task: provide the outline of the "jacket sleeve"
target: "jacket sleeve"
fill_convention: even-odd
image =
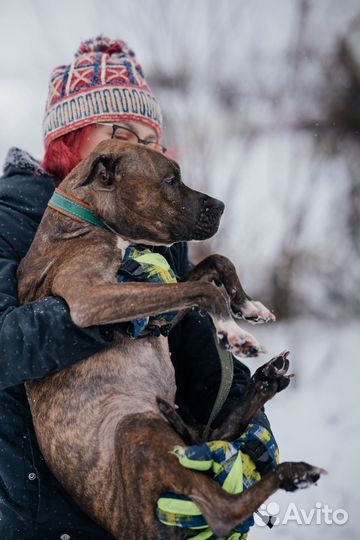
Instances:
[[[221,365],[214,340],[213,324],[209,316],[202,316],[197,308],[192,308],[172,331],[169,337],[169,342],[172,360],[175,368],[177,387],[177,402],[180,411],[185,421],[206,424],[217,396],[221,377]],[[240,399],[251,376],[249,368],[233,356],[234,374],[232,385],[226,401],[214,422],[213,427],[221,424]],[[188,272],[193,265],[188,259],[187,244],[178,244],[174,258],[177,274],[181,276]],[[270,425],[263,408],[253,420],[270,430]]]
[[[44,299],[19,306],[17,295],[17,284],[16,273],[18,265],[18,257],[9,244],[0,234],[0,390],[59,371],[101,350],[111,343],[113,334],[112,326],[79,328],[72,322],[67,305],[63,299],[55,297],[48,297]]]

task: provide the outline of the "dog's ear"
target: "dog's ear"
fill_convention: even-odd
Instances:
[[[93,184],[94,189],[101,191],[112,191],[115,187],[115,167],[120,157],[116,157],[109,155],[100,155],[88,162],[87,164],[85,159],[83,163],[84,169],[81,171],[82,175],[82,182],[76,187],[82,187],[91,184]]]

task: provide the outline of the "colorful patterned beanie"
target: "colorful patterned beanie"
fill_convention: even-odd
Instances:
[[[44,134],[45,148],[53,140],[76,129],[98,122],[137,121],[145,123],[154,129],[160,140],[162,132],[162,120],[159,106],[144,78],[141,66],[136,59],[133,51],[122,40],[112,40],[102,36],[82,42],[73,62],[71,65],[57,67],[52,73],[50,83],[48,100],[46,106],[44,122]]]

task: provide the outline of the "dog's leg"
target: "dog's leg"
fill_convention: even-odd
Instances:
[[[244,319],[252,323],[266,322],[275,320],[274,314],[262,304],[257,301],[253,301],[245,292],[237,275],[236,270],[232,262],[226,257],[219,255],[211,255],[202,261],[181,280],[187,282],[199,281],[206,282],[211,282],[219,287],[223,287],[224,294],[228,297],[231,309],[231,317],[221,318],[212,316],[220,342],[226,348],[230,349],[235,356],[245,357],[250,356],[257,356],[258,352],[266,352],[252,335],[242,329],[235,323],[234,319]],[[242,345],[236,344],[237,339],[235,336],[240,333],[242,341]]]
[[[190,497],[199,507],[210,527],[217,536],[227,535],[234,527],[242,522],[249,516],[272,494],[278,489],[293,490],[310,485],[318,480],[322,470],[304,463],[284,463],[244,493],[237,495],[229,495],[212,479],[206,475],[183,467],[171,452],[172,447],[182,442],[163,420],[147,415],[131,415],[123,420],[119,426],[116,438],[116,454],[110,483],[107,487],[108,492],[113,494],[103,510],[108,516],[106,521],[107,527],[116,538],[140,538],[144,540],[167,539],[174,538],[173,529],[160,524],[154,516],[154,511],[158,498],[168,492]],[[117,484],[122,486],[115,496]]]
[[[275,317],[273,313],[261,303],[253,300],[247,295],[242,286],[233,263],[227,258],[221,255],[214,254],[206,258],[193,268],[181,281],[205,281],[214,282],[218,287],[223,286],[230,300],[232,313],[235,318],[242,318],[250,322],[255,323],[274,321]]]
[[[263,350],[255,338],[240,328],[232,318],[228,300],[215,285],[206,281],[194,281],[172,284],[138,283],[127,283],[121,284],[109,282],[104,282],[103,276],[109,273],[108,268],[113,262],[110,258],[105,256],[94,266],[93,261],[97,256],[96,246],[89,246],[86,254],[76,254],[58,269],[51,290],[51,294],[63,297],[69,306],[72,319],[79,327],[125,322],[161,313],[186,309],[196,306],[210,314],[216,322],[219,334],[223,336],[226,343],[235,356],[255,356]],[[82,277],[82,287],[72,279],[80,270]]]
[[[288,356],[288,351],[285,351],[257,369],[251,378],[245,391],[240,401],[220,426],[211,433],[211,440],[233,440],[241,436],[252,419],[264,404],[277,393],[283,390],[289,385],[291,376],[293,376],[288,374],[289,363]]]

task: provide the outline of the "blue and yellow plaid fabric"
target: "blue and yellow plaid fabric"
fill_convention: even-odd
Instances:
[[[254,462],[247,453],[247,445],[251,442],[258,442],[262,448],[262,454],[267,456],[271,469],[275,469],[279,462],[279,452],[275,440],[270,432],[262,426],[254,424],[250,424],[244,434],[238,439],[231,443],[223,441],[214,441],[195,446],[185,447],[177,446],[171,451],[183,466],[198,471],[210,471],[215,479],[228,493],[237,494],[249,488],[261,478]],[[191,540],[216,540],[216,536],[211,531],[196,504],[192,502],[190,498],[184,496],[166,493],[158,500],[156,513],[160,522],[166,525],[189,528],[201,531]],[[227,538],[227,540],[245,540],[250,528],[254,523],[252,515],[243,523],[238,525]]]
[[[164,257],[158,253],[154,253],[149,249],[144,249],[137,246],[129,246],[125,251],[121,266],[120,265],[118,280],[121,283],[133,281],[149,282],[163,284],[176,283],[177,281],[175,274]],[[171,322],[178,312],[170,312],[168,313],[136,320],[120,326],[120,329],[126,333],[130,338],[135,339],[151,334],[156,335],[168,335],[171,328]]]

